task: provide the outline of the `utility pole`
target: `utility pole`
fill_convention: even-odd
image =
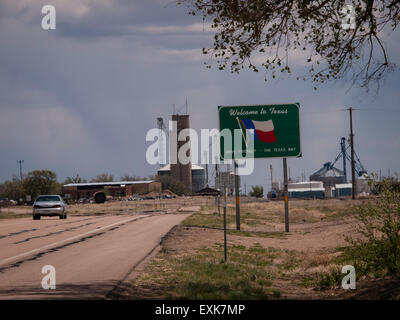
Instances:
[[[207,151],[204,151],[204,157],[206,169],[206,187],[209,187],[209,177],[208,162],[209,162]]]
[[[270,169],[271,183],[271,191],[273,191],[273,169],[272,165],[270,165]]]
[[[353,130],[352,115],[352,111],[355,110],[351,107],[347,110],[349,110],[350,120],[350,134],[351,154],[351,160],[352,180],[352,197],[353,201],[355,198],[356,190],[355,172],[354,153],[354,137]]]
[[[206,163],[206,187],[209,187],[209,183],[208,168],[208,163]]]
[[[17,160],[17,163],[19,163],[20,171],[20,179],[22,182],[22,163],[24,163],[24,160]]]
[[[347,138],[343,137],[341,139],[341,146],[343,165],[343,171],[345,178],[345,183],[347,183],[347,179],[346,162],[346,139]]]

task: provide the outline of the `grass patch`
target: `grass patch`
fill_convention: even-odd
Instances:
[[[235,235],[247,237],[269,238],[275,238],[286,239],[286,236],[284,232],[260,232],[244,231],[232,230],[228,230],[227,233],[231,235]]]
[[[308,202],[291,202],[290,223],[313,223],[325,220],[333,220],[342,218],[354,214],[353,206],[347,206],[341,205],[339,206],[335,203],[324,205],[315,205],[313,201]],[[243,203],[241,206],[240,216],[241,224],[247,231],[258,231],[270,223],[284,223],[284,216],[283,205],[276,203]],[[215,206],[202,206],[200,211],[187,218],[182,224],[202,227],[223,228],[223,209],[221,205],[219,216]],[[227,205],[227,228],[232,229],[236,228],[236,218],[235,207],[232,203]],[[271,233],[264,235],[267,237],[275,236]],[[246,236],[252,236],[249,234],[242,234]]]
[[[28,213],[24,214],[16,213],[11,211],[9,212],[1,212],[0,215],[0,219],[11,219],[28,218],[28,217],[32,218],[32,213]]]
[[[163,250],[161,254],[149,264],[147,272],[142,274],[137,280],[133,289],[135,292],[139,291],[146,292],[146,288],[151,288],[151,298],[155,295],[156,290],[160,298],[173,299],[264,299],[281,297],[282,292],[273,286],[274,279],[279,276],[280,270],[293,267],[294,258],[288,252],[271,248],[263,248],[259,246],[246,247],[242,245],[228,246],[228,262],[223,262],[223,247],[217,244],[211,248],[204,248],[196,250],[194,254],[179,255]],[[274,262],[278,257],[282,263]]]
[[[215,206],[207,207],[203,206],[200,211],[185,219],[181,224],[202,227],[218,228],[223,229],[223,211],[222,207],[220,216],[215,210]],[[267,215],[268,211],[254,208],[248,208],[243,204],[240,214],[240,220],[242,228],[246,228],[246,231],[256,230],[269,222],[274,221],[273,217]],[[227,229],[236,229],[236,216],[235,207],[228,204],[226,218]],[[272,232],[268,232],[262,233],[261,231],[259,237],[265,237],[282,236],[278,233]],[[254,236],[250,234],[241,234],[244,236]]]

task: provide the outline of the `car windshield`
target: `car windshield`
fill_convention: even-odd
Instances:
[[[56,202],[60,201],[60,198],[57,196],[41,196],[36,199],[36,202]]]

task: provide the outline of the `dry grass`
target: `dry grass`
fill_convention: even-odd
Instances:
[[[336,200],[300,200],[289,202],[291,233],[283,233],[284,223],[283,202],[246,202],[241,204],[241,231],[236,231],[235,208],[233,201],[229,203],[227,209],[228,243],[228,264],[222,262],[223,219],[215,205],[204,205],[201,211],[194,214],[184,221],[183,225],[170,234],[163,242],[163,253],[156,258],[133,284],[130,293],[126,293],[126,297],[135,298],[156,298],[219,299],[240,298],[247,299],[290,298],[312,299],[332,297],[332,291],[315,291],[318,286],[318,273],[327,272],[338,265],[338,247],[343,247],[345,235],[353,230],[352,207],[355,202]],[[338,298],[344,292],[334,292]]]

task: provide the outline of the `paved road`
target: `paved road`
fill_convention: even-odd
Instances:
[[[122,281],[127,281],[134,273],[136,267],[157,248],[163,236],[174,226],[183,220],[188,214],[138,214],[134,215],[70,216],[65,221],[57,218],[42,218],[41,220],[23,219],[0,220],[0,299],[97,299],[110,298]],[[42,285],[42,279],[46,275],[41,273],[44,265],[54,266],[56,273],[56,290],[43,290]]]

